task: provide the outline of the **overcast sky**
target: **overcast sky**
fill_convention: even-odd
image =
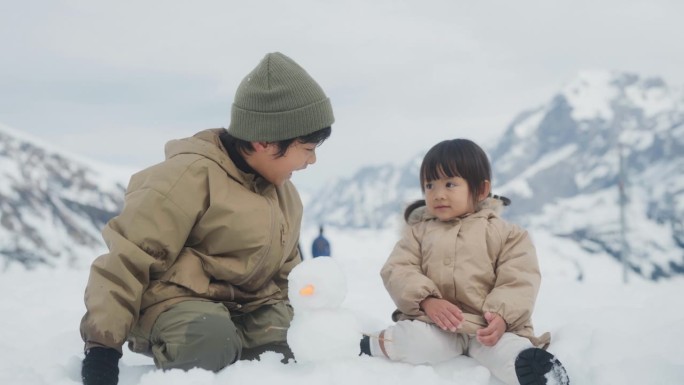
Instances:
[[[661,77],[672,86],[684,85],[684,2],[678,0],[464,1],[291,0],[287,1],[168,0],[144,1],[48,0],[14,1],[0,1],[0,122],[38,137],[59,147],[93,159],[138,170],[163,159],[163,144],[170,139],[188,136],[204,128],[227,126],[236,85],[268,52],[281,51],[302,65],[320,84],[332,100],[336,117],[332,137],[318,151],[318,163],[295,176],[296,184],[314,189],[332,178],[349,176],[364,164],[403,163],[440,140],[465,136],[486,145],[496,138],[520,111],[543,104],[581,69],[608,69]]]

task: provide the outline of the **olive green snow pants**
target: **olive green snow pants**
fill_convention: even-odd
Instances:
[[[276,351],[285,355],[285,360],[293,357],[286,341],[286,333],[293,315],[291,307],[282,302],[274,305],[266,305],[250,313],[231,315],[227,308],[220,303],[190,300],[178,303],[167,310],[159,316],[152,329],[149,339],[154,360],[157,367],[164,369],[180,368],[186,370],[197,367],[214,371],[218,371],[240,359],[247,360],[255,359],[260,354],[266,351]]]

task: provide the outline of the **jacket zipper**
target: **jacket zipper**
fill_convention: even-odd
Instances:
[[[273,240],[272,238],[274,237],[276,233],[275,229],[276,223],[275,206],[268,197],[263,197],[268,203],[271,209],[271,223],[270,230],[271,240],[266,248],[264,252],[260,257],[257,264],[252,271],[244,280],[240,281],[237,285],[241,285],[245,283],[250,281],[261,269],[270,251]]]

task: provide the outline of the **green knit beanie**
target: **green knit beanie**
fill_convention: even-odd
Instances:
[[[267,54],[256,67],[242,81],[237,89],[231,111],[231,120],[228,130],[231,135],[242,140],[274,142],[303,136],[332,125],[334,118],[330,101],[321,88],[309,74],[293,60],[279,52]]]

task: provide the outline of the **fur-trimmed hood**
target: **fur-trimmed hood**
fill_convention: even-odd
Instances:
[[[436,217],[430,213],[429,214],[425,205],[414,208],[408,215],[406,221],[407,225],[412,225],[417,223],[421,221],[433,219]],[[485,209],[489,209],[493,211],[499,216],[503,210],[505,205],[503,200],[496,198],[492,197],[488,197],[479,203],[476,213],[477,212]]]

